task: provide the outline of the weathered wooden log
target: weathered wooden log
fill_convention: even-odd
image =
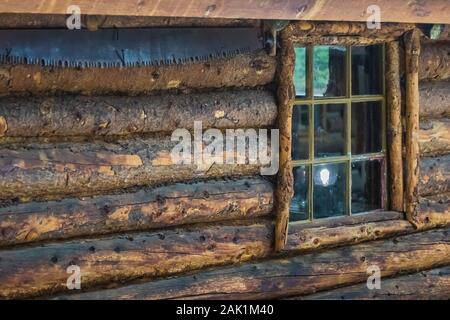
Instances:
[[[190,89],[236,87],[252,87],[264,85],[270,83],[274,80],[276,65],[275,58],[268,56],[265,52],[251,54],[242,54],[230,58],[213,60],[205,62],[190,63],[182,65],[158,66],[122,68],[84,68],[86,69],[44,67],[36,65],[8,65],[0,66],[0,94],[19,94],[30,93],[34,94],[65,93],[73,93],[90,95],[99,94],[122,94],[133,95],[171,89]]]
[[[405,209],[408,219],[414,223],[418,198],[419,164],[419,144],[418,140],[419,124],[419,58],[421,50],[420,41],[420,32],[417,28],[405,34],[405,54],[406,84],[405,92],[406,110],[405,159],[405,184],[404,188],[405,194],[404,198],[405,204]]]
[[[301,252],[336,246],[348,245],[352,245],[366,241],[376,240],[415,231],[413,225],[404,219],[403,214],[396,212],[378,212],[373,214],[350,217],[345,217],[337,221],[327,221],[311,224],[301,224],[295,223],[290,225],[288,238],[285,251],[297,251]]]
[[[37,202],[0,207],[0,246],[46,240],[64,239],[73,237],[99,235],[114,232],[120,232],[158,228],[193,223],[253,218],[272,214],[274,199],[273,185],[267,180],[260,178],[244,178],[237,180],[222,180],[170,185],[126,193],[78,199],[65,199],[61,201]]]
[[[429,270],[404,276],[386,279],[382,279],[382,284],[380,289],[372,290],[368,289],[366,282],[360,284],[306,296],[298,299],[307,300],[392,300],[448,300],[450,296],[450,266]]]
[[[0,137],[23,137],[123,135],[135,133],[166,132],[171,132],[179,128],[184,128],[190,130],[194,129],[194,121],[201,121],[203,129],[215,127],[219,129],[238,128],[253,128],[268,127],[273,125],[277,116],[277,107],[274,95],[268,91],[258,90],[231,91],[200,93],[201,94],[178,95],[172,94],[159,96],[135,97],[110,97],[106,96],[94,97],[76,96],[46,97],[0,98],[0,126]]]
[[[276,214],[275,237],[275,250],[279,251],[283,249],[287,240],[289,217],[289,208],[291,200],[293,196],[293,177],[291,156],[292,140],[291,134],[292,120],[292,111],[295,98],[295,92],[293,78],[295,63],[295,56],[294,45],[290,38],[290,34],[284,30],[281,32],[282,50],[280,56],[280,61],[281,67],[278,76],[278,100],[279,106],[278,127],[280,131],[279,160],[278,183],[276,191]]]
[[[218,225],[201,228],[181,229],[133,234],[128,234],[112,237],[46,244],[36,247],[20,248],[0,251],[0,298],[18,298],[69,290],[66,285],[69,275],[66,270],[71,264],[80,267],[82,289],[95,285],[108,284],[114,281],[123,281],[143,277],[166,276],[171,274],[213,266],[239,262],[266,256],[272,251],[272,224],[266,222],[247,225]]]
[[[420,198],[419,207],[419,211],[417,216],[418,226],[421,229],[430,229],[430,228],[446,226],[450,225],[450,193],[440,194],[441,195]]]
[[[427,81],[420,83],[420,116],[423,118],[439,118],[443,116],[450,117],[450,81]]]
[[[444,193],[450,192],[450,154],[442,156],[436,157],[422,157],[420,160],[420,171],[419,190],[419,194],[422,196],[436,195]]]
[[[402,273],[419,271],[450,264],[450,239],[448,235],[449,229],[444,229],[397,237],[392,240],[379,241],[294,257],[256,263],[247,263],[241,266],[219,269],[166,279],[159,280],[112,289],[71,295],[60,296],[61,299],[243,299],[270,299],[310,294],[323,290],[358,283],[365,282],[369,274],[368,266],[377,265],[380,269],[382,277],[387,277]]]
[[[223,19],[193,18],[162,17],[126,16],[85,15],[81,15],[81,25],[83,29],[86,28],[93,30],[100,28],[146,28],[169,27],[256,27],[260,24],[260,20],[238,19]],[[66,28],[67,15],[47,14],[0,14],[0,28],[5,29],[54,28]]]
[[[438,155],[450,153],[450,119],[445,118],[438,120],[422,119],[420,123],[419,141],[421,156],[428,155]]]
[[[226,151],[224,157],[219,159],[217,155],[190,156],[190,149],[186,149],[190,158],[183,162],[179,159],[172,160],[172,152],[177,145],[179,149],[179,141],[171,141],[171,137],[162,137],[139,138],[109,141],[53,143],[10,144],[0,148],[0,199],[18,199],[25,200],[58,197],[67,195],[82,196],[87,196],[129,187],[187,181],[198,178],[213,178],[231,176],[253,175],[260,173],[260,161],[249,163],[249,150],[235,149],[235,164],[226,164]],[[190,145],[191,141],[184,139],[182,144],[187,147],[186,142]],[[224,164],[213,163],[214,159]]]
[[[402,150],[403,146],[402,137],[403,133],[402,118],[402,99],[400,80],[400,50],[398,41],[393,41],[386,44],[386,95],[388,115],[387,134],[388,138],[389,154],[390,184],[389,182],[390,206],[391,209],[401,213],[404,209],[403,167]]]
[[[450,78],[450,44],[445,42],[433,42],[431,43],[424,43],[423,48],[421,52],[419,68],[419,74],[420,80],[442,80]]]

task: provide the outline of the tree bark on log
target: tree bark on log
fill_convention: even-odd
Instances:
[[[419,192],[421,196],[437,195],[445,193],[450,192],[450,154],[442,156],[436,157],[422,157],[420,160],[420,169]]]
[[[303,300],[448,300],[450,296],[450,266],[445,267],[434,269],[399,277],[387,279],[382,279],[382,285],[380,289],[374,290],[370,290],[365,283],[320,293],[297,298]]]
[[[431,120],[425,119],[421,120],[420,124],[419,141],[421,156],[425,156],[440,155],[450,153],[450,119],[444,118],[440,120]]]
[[[421,198],[419,204],[419,212],[417,216],[417,220],[419,224],[419,229],[428,229],[450,225],[450,193],[440,194],[440,195]]]
[[[433,42],[431,43],[424,43],[422,49],[420,58],[419,71],[419,75],[420,80],[444,80],[450,78],[450,44],[445,42]]]
[[[79,96],[4,98],[0,100],[0,122],[0,137],[104,136],[109,135],[124,135],[136,133],[169,132],[182,128],[190,130],[194,129],[194,121],[201,121],[204,129],[211,128],[224,129],[269,127],[273,125],[277,116],[277,107],[274,95],[270,91],[260,90],[234,90],[230,91],[201,93],[195,94],[171,94],[159,96],[133,97],[116,97],[101,96],[91,97]]]
[[[428,81],[420,83],[420,114],[421,118],[433,118],[450,117],[450,81]]]
[[[272,214],[274,199],[274,192],[272,184],[263,178],[244,178],[237,180],[222,180],[191,183],[182,183],[160,187],[142,189],[125,193],[78,199],[65,199],[61,201],[37,202],[0,207],[0,246],[46,240],[66,239],[74,237],[100,235],[115,232],[125,232],[137,230],[152,229],[194,223],[254,218]]]
[[[276,64],[275,58],[269,56],[263,52],[258,53],[237,55],[231,58],[179,65],[123,68],[88,68],[82,69],[45,67],[34,65],[10,65],[0,66],[0,94],[47,94],[66,93],[92,95],[115,94],[135,95],[165,90],[180,90],[210,88],[237,87],[253,87],[265,85],[272,82],[275,76]]]
[[[380,268],[382,277],[387,277],[406,272],[415,272],[450,264],[450,239],[448,235],[449,229],[444,229],[397,237],[392,240],[379,241],[294,257],[254,263],[247,263],[241,266],[199,272],[194,275],[181,276],[169,279],[165,279],[113,289],[70,295],[60,296],[59,299],[231,299],[272,299],[310,294],[323,290],[364,282],[368,279],[368,266],[376,265]]]
[[[80,267],[82,287],[86,289],[94,285],[105,285],[115,281],[122,281],[144,277],[166,276],[176,273],[190,271],[210,266],[236,263],[266,256],[272,251],[273,225],[266,222],[247,225],[218,225],[201,228],[181,229],[133,234],[127,234],[113,237],[46,244],[39,246],[0,251],[0,298],[20,298],[59,292],[68,290],[66,284],[68,276],[66,269],[73,264]]]
[[[50,143],[12,144],[0,148],[0,199],[17,199],[25,201],[36,199],[45,199],[58,198],[69,195],[78,196],[87,196],[135,186],[152,186],[164,183],[170,183],[187,181],[199,178],[203,179],[232,176],[255,175],[260,173],[260,161],[249,163],[249,149],[245,150],[245,154],[239,149],[235,150],[236,163],[244,164],[226,164],[225,158],[220,158],[206,154],[202,157],[204,162],[200,163],[194,159],[186,164],[173,162],[171,153],[174,147],[178,145],[179,141],[172,142],[170,137],[165,137],[138,138],[109,141],[71,142],[54,144]],[[223,164],[211,164],[215,160],[221,160]],[[188,154],[191,158],[191,153],[189,149]]]

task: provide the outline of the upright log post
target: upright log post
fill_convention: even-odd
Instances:
[[[417,28],[406,34],[405,39],[406,67],[406,149],[405,158],[406,170],[405,199],[406,203],[405,210],[409,221],[415,224],[415,219],[418,203],[419,162],[418,164],[419,150],[419,67],[420,45],[420,32]]]
[[[276,211],[277,215],[275,229],[275,250],[279,251],[284,248],[287,240],[289,217],[289,210],[290,204],[293,194],[293,178],[291,156],[291,139],[292,111],[295,95],[293,79],[295,60],[294,43],[290,40],[290,34],[285,28],[281,33],[282,48],[280,58],[281,68],[279,72],[278,101],[279,112],[278,113],[278,127],[280,131],[279,164],[278,183],[276,193]]]
[[[392,211],[404,212],[403,175],[402,148],[402,136],[403,132],[401,114],[401,97],[400,74],[400,64],[399,43],[396,41],[387,43],[386,48],[386,93],[388,114],[388,140],[390,172],[390,205]]]

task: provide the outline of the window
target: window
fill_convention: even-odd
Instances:
[[[294,182],[294,195],[290,208],[290,221],[303,221],[364,213],[384,209],[386,204],[385,100],[384,95],[384,45],[360,46],[345,46],[309,45],[295,47],[296,61],[294,75],[296,97],[292,117],[292,154]]]

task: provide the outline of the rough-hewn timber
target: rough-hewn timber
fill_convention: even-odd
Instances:
[[[380,268],[382,277],[392,276],[401,273],[423,270],[450,264],[450,239],[448,235],[449,229],[444,229],[397,237],[391,240],[378,241],[300,256],[257,263],[247,263],[241,266],[229,268],[224,268],[183,276],[113,289],[79,294],[61,297],[67,299],[209,299],[268,299],[310,294],[340,286],[350,285],[366,281],[368,276],[367,270],[369,266],[376,265]]]
[[[180,141],[171,141],[171,137],[163,137],[139,138],[116,140],[109,142],[105,140],[96,140],[85,142],[9,144],[0,148],[0,199],[14,199],[21,198],[21,200],[58,197],[66,195],[85,196],[134,186],[153,185],[164,183],[187,181],[197,178],[212,178],[228,176],[255,175],[259,173],[260,164],[211,164],[217,156],[203,156],[203,162],[199,167],[197,161],[184,164],[173,164],[171,151]],[[241,163],[248,163],[248,149],[244,154],[236,148],[235,159]],[[225,162],[225,158],[219,160]]]
[[[229,58],[213,60],[206,62],[189,63],[184,65],[119,68],[88,68],[84,69],[49,67],[45,67],[34,65],[8,65],[0,66],[0,94],[22,94],[29,93],[36,94],[47,93],[76,93],[89,95],[100,94],[122,94],[133,95],[171,89],[194,89],[232,87],[253,87],[268,84],[274,80],[276,65],[275,59],[262,52],[253,54],[244,54]]]
[[[450,266],[434,269],[399,277],[386,279],[382,279],[382,285],[380,289],[372,290],[368,289],[366,281],[365,283],[337,289],[321,293],[301,297],[298,299],[315,300],[378,300],[446,300],[450,299]]]
[[[37,202],[0,207],[0,246],[36,241],[62,239],[73,237],[99,235],[107,233],[159,228],[191,223],[253,218],[272,214],[274,199],[274,192],[272,184],[267,180],[260,178],[244,178],[237,180],[216,180],[193,183],[183,183],[153,188],[145,188],[133,192],[88,198],[72,199],[65,199],[61,201]]]
[[[123,135],[135,133],[170,132],[180,128],[191,130],[194,128],[194,121],[201,121],[203,128],[231,129],[236,128],[255,128],[268,127],[273,125],[277,116],[277,107],[274,95],[270,92],[262,90],[233,90],[220,92],[211,92],[195,94],[170,94],[158,96],[120,97],[99,96],[93,97],[78,96],[42,97],[14,97],[0,98],[0,123],[0,137],[13,137],[84,136]],[[6,130],[2,129],[7,126]]]
[[[387,134],[389,150],[389,162],[390,178],[389,183],[390,205],[390,209],[400,212],[404,211],[403,165],[402,154],[403,143],[402,142],[403,129],[402,122],[402,116],[401,112],[402,108],[400,78],[400,53],[399,44],[396,40],[386,44],[386,94],[388,115]]]
[[[446,81],[428,81],[420,83],[420,116],[423,118],[439,118],[443,116],[450,117],[450,81],[448,80]]]
[[[420,80],[442,80],[450,78],[450,44],[446,42],[433,42],[429,43],[424,43],[421,52],[419,70],[419,74]]]
[[[437,157],[421,157],[420,162],[420,169],[419,192],[421,196],[435,195],[443,193],[450,192],[450,154],[445,155]]]
[[[68,276],[66,269],[71,265],[80,266],[82,287],[87,288],[95,284],[107,284],[142,277],[166,276],[175,273],[203,268],[210,266],[239,262],[266,256],[272,251],[272,224],[259,223],[249,225],[217,225],[199,229],[184,229],[121,235],[113,237],[46,244],[39,246],[0,251],[0,298],[16,298],[61,291],[67,291],[66,283]]]
[[[443,154],[450,153],[450,118],[443,118],[440,120],[434,120],[422,119],[420,123],[419,141],[421,156],[428,155],[439,155]]]

